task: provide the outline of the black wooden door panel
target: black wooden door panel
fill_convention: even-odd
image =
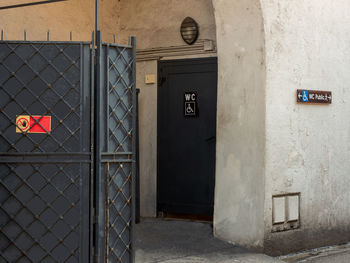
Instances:
[[[160,83],[158,93],[158,211],[173,213],[196,214],[212,215],[213,210],[215,175],[215,157],[216,123],[217,79],[217,58],[207,58],[205,59],[197,59],[159,62]],[[195,94],[196,101],[193,107],[196,112],[195,116],[185,116],[186,105],[185,100],[185,94]]]

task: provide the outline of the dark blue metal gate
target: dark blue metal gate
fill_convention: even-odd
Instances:
[[[91,42],[19,42],[0,41],[0,262],[133,262],[133,243],[134,205],[133,198],[135,115],[134,106],[136,96],[135,77],[135,45],[123,46],[99,44],[96,50]]]
[[[100,182],[96,188],[96,196],[98,205],[96,207],[97,224],[96,231],[96,256],[100,262],[134,262],[133,243],[133,227],[135,219],[134,188],[134,181],[136,167],[135,162],[136,134],[136,92],[136,43],[135,38],[130,38],[130,46],[124,46],[109,44],[101,44],[99,35],[97,35],[97,48],[96,101],[96,108],[99,114],[95,120],[96,129],[95,144],[98,149],[95,153],[96,159],[96,182]]]

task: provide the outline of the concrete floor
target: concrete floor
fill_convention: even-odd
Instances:
[[[211,224],[207,223],[173,220],[146,219],[140,224],[136,225],[136,263],[234,263],[276,263],[280,262],[293,263],[350,263],[350,244],[315,249],[299,253],[284,256],[277,258],[273,258],[262,254],[258,254],[243,248],[232,245],[217,239],[213,237]]]
[[[212,234],[212,226],[208,223],[204,223],[184,221],[167,220],[147,219],[136,225],[136,263],[219,263],[271,263],[284,262],[265,255],[255,253],[242,248],[237,247],[222,241],[214,238]]]
[[[350,243],[347,244],[336,246],[320,248],[315,249],[295,254],[291,255],[283,256],[280,258],[284,261],[288,263],[350,263]]]

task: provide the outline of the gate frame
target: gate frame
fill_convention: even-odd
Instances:
[[[90,112],[86,114],[91,116],[87,117],[91,123],[90,130],[90,144],[89,149],[90,161],[89,159],[90,168],[86,169],[90,171],[90,178],[86,179],[91,182],[89,188],[90,196],[88,197],[89,203],[89,223],[87,223],[90,232],[85,236],[89,237],[89,253],[85,256],[94,262],[108,262],[108,253],[106,253],[108,248],[107,239],[108,234],[105,219],[108,206],[104,196],[106,192],[107,181],[105,182],[103,173],[101,175],[102,157],[101,141],[105,139],[100,137],[103,135],[101,128],[101,117],[100,119],[102,92],[106,88],[103,82],[102,71],[105,65],[101,65],[103,60],[102,55],[103,44],[101,38],[101,32],[97,30],[96,39],[96,45],[94,45],[95,35],[93,32],[92,42],[67,41],[67,43],[77,44],[82,43],[90,43],[90,62],[86,64],[90,69],[90,76],[81,76],[90,82],[90,88],[88,92],[90,96]],[[129,254],[129,262],[135,262],[135,252],[134,248],[135,242],[135,207],[136,197],[135,193],[137,165],[136,158],[137,132],[137,111],[136,104],[137,100],[136,79],[136,37],[130,37],[128,46],[112,44],[116,47],[129,48],[131,51],[132,63],[131,92],[132,99],[131,126],[132,131],[131,138],[131,144],[132,150],[127,156],[131,168],[130,191],[130,219],[131,224],[128,228],[129,238],[131,247],[128,246],[127,250]],[[58,41],[9,41],[1,39],[1,42],[11,43],[11,42],[28,44],[33,43],[66,43]],[[127,159],[116,159],[118,155],[112,157],[114,162],[119,162],[123,163]],[[108,66],[105,70],[107,72]]]
[[[92,155],[91,151],[92,139],[90,131],[89,133],[89,140],[81,137],[82,141],[88,140],[90,143],[85,145],[87,150],[78,152],[70,151],[59,152],[55,151],[43,151],[39,152],[27,151],[17,151],[13,153],[4,152],[0,157],[0,164],[7,165],[45,165],[52,164],[56,165],[85,164],[90,165],[90,168],[79,168],[83,171],[91,171],[92,163],[91,157]],[[82,101],[83,95],[91,96],[93,93],[91,85],[87,87],[85,86],[91,84],[91,76],[84,74],[85,68],[89,68],[89,73],[92,75],[94,68],[91,68],[90,62],[94,61],[91,55],[91,42],[83,41],[37,41],[15,40],[6,40],[0,39],[0,44],[9,45],[13,44],[18,46],[21,45],[29,45],[27,46],[41,45],[40,50],[44,45],[51,46],[65,45],[68,46],[80,46],[79,50],[80,50],[79,58],[80,62],[79,72],[81,97],[79,99],[81,108],[87,107]],[[84,211],[88,213],[89,219],[85,223],[79,224],[81,228],[86,227],[91,230],[91,213],[92,203],[89,203]],[[89,239],[89,240],[84,248],[89,250],[83,258],[91,260],[92,256],[91,250],[92,244],[89,232],[84,236]],[[85,120],[91,121],[92,111],[92,105],[90,100],[89,110],[85,113],[81,112],[81,122]],[[88,193],[93,197],[93,194],[90,181],[92,174],[89,174],[86,179],[87,186],[89,187]],[[83,194],[79,194],[79,202],[83,202],[83,197],[86,196],[86,192]],[[53,65],[51,61],[47,61],[44,69],[48,65]],[[20,57],[15,53],[27,66],[27,62]],[[74,157],[67,160],[63,158],[66,156]],[[23,110],[24,109],[20,102],[16,102]],[[79,241],[79,246],[81,249],[82,238]],[[36,53],[43,57],[43,54],[38,51]],[[78,217],[85,216],[81,212]],[[39,220],[36,218],[31,224]],[[83,255],[80,249],[79,256]],[[34,100],[39,100],[42,95]],[[11,194],[10,195],[17,199],[15,195]],[[49,110],[44,104],[45,110]],[[82,173],[78,176],[82,179]],[[35,75],[40,73],[34,71]],[[27,114],[30,116],[35,116],[32,114]],[[48,137],[53,137],[50,133]],[[81,125],[80,127],[81,131],[83,128]],[[18,127],[14,122],[14,126]],[[88,62],[85,65],[84,61]]]
[[[103,133],[101,120],[99,117],[102,110],[103,89],[109,88],[105,86],[102,74],[108,72],[108,68],[105,69],[105,72],[102,72],[103,65],[102,61],[103,51],[102,33],[98,28],[98,20],[96,18],[95,58],[94,85],[93,89],[95,98],[94,99],[93,109],[95,131],[94,136],[94,166],[94,200],[94,231],[94,262],[108,262],[108,238],[107,240],[108,232],[106,214],[108,210],[107,200],[105,199],[107,184],[104,176],[101,171],[103,161],[102,154],[102,140],[101,133]],[[131,263],[135,262],[135,229],[136,208],[135,204],[136,200],[136,177],[137,167],[136,156],[137,136],[136,132],[137,122],[137,112],[136,105],[137,101],[136,76],[136,37],[130,37],[128,48],[132,48],[133,65],[132,68],[132,78],[134,82],[132,90],[132,117],[132,140],[131,167],[132,174],[131,181],[131,214],[130,239],[131,243],[130,254]],[[128,161],[124,159],[114,159],[119,155],[115,155],[113,161],[122,163]],[[96,3],[96,17],[98,18],[98,6]],[[115,45],[120,47],[122,45]]]

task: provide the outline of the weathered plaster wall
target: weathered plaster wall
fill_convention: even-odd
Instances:
[[[4,30],[6,40],[23,40],[24,30],[27,32],[27,40],[47,40],[47,31],[50,30],[50,40],[63,41],[70,41],[70,32],[72,31],[73,40],[78,41],[90,41],[95,27],[95,0],[68,0],[68,1],[4,10],[0,10],[0,29]],[[113,41],[113,34],[118,32],[119,27],[119,8],[120,6],[118,1],[105,1],[100,1],[100,23],[104,41]],[[17,3],[31,1],[18,1],[7,0],[1,1],[0,6],[5,6]]]
[[[350,233],[350,179],[349,175],[350,167],[350,88],[350,51],[349,47],[350,39],[349,17],[350,2],[345,0],[333,1],[316,0],[300,1],[278,0],[263,0],[266,40],[267,82],[266,103],[267,107],[266,120],[267,133],[265,217],[266,250],[275,254],[301,249],[349,241]],[[271,195],[289,192],[301,192],[301,229],[275,234],[271,234],[272,212]],[[333,103],[329,105],[301,105],[296,103],[296,89],[328,90],[333,92]]]
[[[219,69],[218,92],[217,145],[216,177],[214,227],[216,236],[231,242],[257,248],[262,248],[264,236],[264,189],[265,133],[265,86],[264,37],[263,20],[259,0],[237,0],[233,1],[213,0],[216,20]]]
[[[146,1],[132,0],[121,0],[120,34],[118,36],[118,42],[126,42],[129,35],[135,35],[138,40],[138,49],[142,49],[154,47],[162,47],[184,45],[184,43],[179,32],[181,23],[185,17],[190,16],[196,20],[200,27],[200,34],[198,39],[208,39],[215,40],[215,23],[211,0],[150,0]]]
[[[153,74],[157,72],[157,60],[137,63],[137,86],[140,90],[139,99],[139,131],[140,171],[140,214],[144,217],[155,217],[157,212],[156,208],[157,192],[156,176],[157,172],[157,83],[145,85],[145,74]]]
[[[126,43],[129,35],[133,35],[137,37],[137,49],[143,49],[185,45],[182,39],[179,31],[181,23],[185,17],[190,16],[196,20],[200,27],[200,33],[199,40],[208,39],[215,41],[216,37],[215,28],[215,22],[211,0],[151,0],[147,1],[131,0],[123,0],[121,3],[120,31],[117,35],[117,42]],[[145,84],[145,74],[153,74],[157,75],[157,60],[137,62],[137,86],[140,90],[139,104],[140,140],[140,184],[141,216],[146,217],[156,217],[156,212],[157,146],[157,83],[151,84]],[[180,56],[187,59],[190,56]],[[171,57],[172,60],[180,57]]]

